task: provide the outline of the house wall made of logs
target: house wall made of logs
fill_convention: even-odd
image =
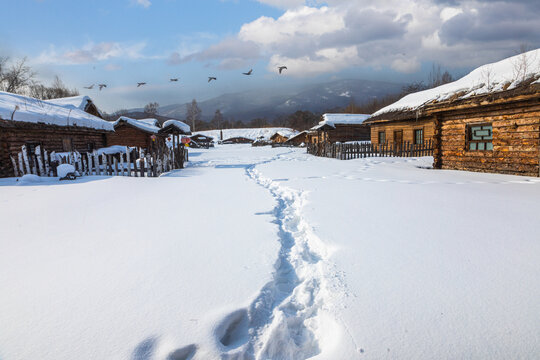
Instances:
[[[408,142],[413,144],[415,139],[415,130],[423,129],[423,142],[433,140],[435,132],[435,122],[433,117],[429,118],[412,119],[404,121],[398,121],[375,123],[371,124],[371,140],[372,144],[379,145],[379,133],[384,132],[384,136],[387,144],[392,144],[395,142],[399,142],[397,133],[402,133],[402,142]]]
[[[328,142],[333,143],[337,142],[360,141],[370,141],[370,129],[368,125],[364,124],[334,124],[335,128],[328,129],[326,128],[323,130],[319,131],[319,142]]]
[[[438,115],[438,125],[440,129],[440,150],[435,152],[435,166],[444,169],[450,169],[534,176],[539,176],[540,142],[540,93],[537,98],[519,102],[511,101],[500,104],[453,110],[449,108]],[[492,126],[492,150],[471,151],[468,143],[470,139],[469,130],[471,126],[483,125]]]
[[[127,124],[121,124],[115,127],[115,132],[107,135],[107,141],[109,146],[116,145],[139,147],[150,151],[152,146],[156,147],[164,143],[164,136],[160,134],[156,134],[156,141],[152,143],[152,139],[151,137],[153,134],[146,132],[138,128],[131,126]]]
[[[40,144],[43,150],[59,152],[74,151],[85,152],[107,146],[106,131],[79,127],[67,127],[51,125],[16,122],[0,120],[0,177],[14,176],[10,155],[16,155],[25,144],[30,150]]]

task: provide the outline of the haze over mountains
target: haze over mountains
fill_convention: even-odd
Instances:
[[[296,92],[280,93],[273,89],[261,91],[250,91],[226,94],[204,101],[199,101],[198,105],[202,111],[202,120],[210,121],[218,108],[226,119],[246,121],[258,118],[272,119],[280,115],[290,114],[298,110],[307,110],[317,113],[338,107],[346,107],[353,99],[356,104],[362,104],[376,98],[381,98],[388,94],[400,93],[403,84],[375,81],[351,79],[347,80],[339,80],[327,83],[313,85]],[[163,106],[159,107],[159,115],[179,119],[185,119],[187,103]],[[142,109],[134,109],[131,111],[139,111]]]

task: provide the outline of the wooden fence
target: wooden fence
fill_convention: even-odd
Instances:
[[[369,143],[359,143],[347,144],[337,143],[333,144],[327,143],[308,144],[307,149],[307,153],[317,156],[333,158],[344,160],[369,157],[410,157],[433,156],[433,145],[431,139],[421,144],[413,144],[406,142],[399,144],[384,144],[376,145]]]
[[[100,175],[146,177],[156,177],[165,172],[175,169],[180,169],[184,167],[184,162],[188,160],[188,150],[183,146],[172,148],[166,148],[156,153],[147,153],[141,148],[126,147],[126,151],[122,153],[106,154],[98,150],[93,152],[81,153],[77,152],[59,153],[42,150],[40,146],[36,147],[34,152],[30,153],[26,146],[22,146],[21,151],[10,156],[14,172],[17,177],[27,174],[31,174],[48,177],[57,175],[56,169],[59,164],[72,164],[80,176],[87,175]]]

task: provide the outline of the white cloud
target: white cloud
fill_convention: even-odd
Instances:
[[[399,72],[404,73],[412,73],[417,72],[420,68],[420,63],[416,57],[404,58],[406,57],[402,58],[399,58],[394,60],[391,65],[391,68]]]
[[[457,8],[447,7],[442,10],[440,14],[440,18],[445,22],[458,15],[462,13],[463,13],[463,9],[459,8]]]
[[[90,42],[80,48],[74,48],[61,50],[57,50],[55,46],[50,46],[49,49],[41,53],[33,62],[41,64],[62,64],[66,65],[73,64],[81,64],[94,63],[114,58],[125,59],[137,59],[145,57],[141,53],[146,46],[144,42],[129,44],[114,42],[106,42],[96,43]]]
[[[152,4],[150,0],[134,0],[134,2],[138,5],[143,6],[141,7],[147,8],[151,6]]]

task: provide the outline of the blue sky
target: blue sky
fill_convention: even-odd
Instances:
[[[260,91],[263,97],[265,88],[288,90],[310,84],[344,78],[353,78],[399,82],[426,79],[427,70],[435,61],[459,76],[474,67],[512,55],[522,42],[534,48],[540,45],[533,35],[540,33],[537,19],[540,12],[540,5],[530,1],[490,1],[392,0],[328,0],[324,2],[296,0],[205,0],[201,1],[155,0],[74,1],[70,0],[19,0],[2,2],[3,19],[0,23],[0,55],[17,59],[26,56],[42,81],[47,82],[58,74],[67,85],[93,97],[100,107],[108,111],[141,106],[154,100],[163,105],[188,101],[193,98],[204,100],[227,92]],[[81,88],[96,83],[105,83],[109,86],[101,92]],[[290,69],[280,77],[275,69],[281,63]],[[251,68],[255,69],[252,77],[240,75]],[[218,76],[218,81],[207,84],[209,75]],[[180,77],[179,83],[167,82],[170,77]],[[136,89],[136,83],[145,81],[149,85]],[[496,32],[491,25],[498,23]]]

